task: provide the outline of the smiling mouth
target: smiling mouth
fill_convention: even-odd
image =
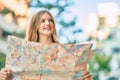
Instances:
[[[43,30],[49,30],[47,31],[51,30],[51,27],[44,27]]]

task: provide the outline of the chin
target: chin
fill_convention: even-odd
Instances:
[[[52,35],[52,33],[43,33],[46,35]]]

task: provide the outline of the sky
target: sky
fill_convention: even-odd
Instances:
[[[89,12],[90,13],[97,13],[97,8],[99,3],[103,3],[114,2],[118,4],[118,5],[120,9],[120,0],[73,0],[74,4],[74,5],[70,7],[70,12],[71,10],[72,14],[77,16],[78,20],[77,24],[78,23],[77,25],[82,26],[84,26],[86,24]],[[49,1],[47,0],[41,0],[43,3]],[[50,3],[54,3],[54,0],[49,0]],[[30,10],[32,11],[32,13],[37,10],[35,9]],[[70,16],[69,17],[71,20]],[[54,17],[54,14],[53,15]]]
[[[113,2],[117,3],[117,4],[119,7],[120,9],[120,0],[73,0],[75,3],[74,7],[73,5],[71,9],[73,13],[73,14],[77,15],[77,16],[79,19],[79,24],[80,26],[84,26],[84,24],[85,24],[89,13],[97,13],[97,8],[99,3],[104,3]],[[112,11],[112,10],[111,9],[111,11]]]

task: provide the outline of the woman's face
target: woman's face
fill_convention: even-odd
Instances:
[[[39,30],[40,34],[45,35],[52,35],[54,31],[54,25],[52,17],[47,13],[44,13],[41,18],[40,21]]]

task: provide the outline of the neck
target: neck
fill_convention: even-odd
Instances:
[[[49,44],[53,43],[52,38],[51,36],[44,35],[40,35],[40,41],[39,42],[43,44]]]

